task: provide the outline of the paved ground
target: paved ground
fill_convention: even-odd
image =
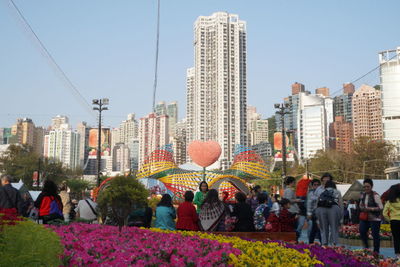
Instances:
[[[386,257],[390,257],[394,258],[395,256],[394,249],[392,248],[381,248],[379,253]],[[301,236],[299,240],[304,242],[306,243],[308,242],[307,233],[307,229],[303,229]],[[349,246],[343,245],[347,248],[351,250],[362,249],[362,247],[354,246]]]

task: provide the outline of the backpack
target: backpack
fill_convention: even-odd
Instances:
[[[266,220],[264,216],[264,210],[267,209],[269,210],[268,206],[265,204],[260,204],[256,209],[254,213],[253,219],[255,228],[256,230],[260,230],[264,229],[266,222]]]
[[[335,197],[334,194],[333,190],[326,190],[322,192],[318,199],[318,207],[323,207],[330,208],[334,205],[336,205]]]
[[[62,210],[58,202],[54,196],[50,196],[51,201],[50,204],[50,215],[53,214],[60,215],[62,218],[63,214]]]

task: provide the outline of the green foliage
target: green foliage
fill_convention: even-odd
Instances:
[[[99,206],[100,212],[103,217],[109,213],[110,208],[112,213],[110,214],[113,218],[118,224],[121,230],[122,226],[126,224],[129,213],[133,210],[134,206],[138,206],[143,205],[147,203],[147,198],[149,194],[145,188],[138,180],[133,177],[117,176],[109,181],[109,182],[103,190],[99,192],[99,196],[97,201]]]
[[[83,192],[90,187],[90,183],[88,181],[78,178],[73,178],[66,180],[67,185],[70,189],[71,191],[70,193],[72,198],[81,199],[82,193]]]
[[[63,251],[59,236],[53,231],[35,223],[30,221],[21,221],[14,225],[4,225],[1,233],[0,231],[0,266],[60,266],[61,262],[59,257]]]
[[[271,143],[273,148],[274,144],[274,134],[276,130],[276,125],[275,116],[273,115],[267,119],[268,121],[268,128],[269,130],[268,135],[269,143]]]
[[[36,153],[34,153],[31,147],[24,145],[11,145],[0,159],[0,172],[11,175],[16,181],[22,179],[24,183],[28,188],[32,189],[32,174],[40,169],[42,179],[52,179],[56,184],[60,184],[64,180],[81,175],[82,171],[80,170],[71,170],[62,166],[62,163],[48,160],[47,158],[43,159],[39,157]]]
[[[320,175],[325,172],[330,171],[337,181],[351,183],[357,179],[362,179],[364,175],[374,179],[385,179],[384,170],[391,165],[391,153],[393,149],[392,145],[384,141],[378,140],[373,140],[368,137],[360,137],[353,144],[353,152],[349,154],[334,150],[319,151],[309,162],[310,171],[316,175]]]

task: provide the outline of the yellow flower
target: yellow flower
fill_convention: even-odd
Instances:
[[[242,254],[239,255],[229,254],[229,264],[236,266],[263,266],[286,267],[297,267],[295,266],[304,267],[313,266],[316,264],[324,264],[313,257],[311,257],[309,249],[304,250],[305,253],[301,253],[295,249],[287,248],[277,243],[265,243],[258,241],[255,242],[247,241],[237,237],[231,237],[201,232],[182,231],[178,232],[184,236],[197,236],[206,239],[215,240],[221,243],[230,243],[235,248],[241,250]],[[151,230],[156,232],[171,233],[174,231],[170,231],[153,228]]]

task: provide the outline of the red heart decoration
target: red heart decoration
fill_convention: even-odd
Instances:
[[[221,154],[221,146],[215,141],[209,141],[205,142],[199,141],[194,141],[189,144],[188,148],[188,152],[191,159],[198,165],[204,168],[211,165],[212,164],[217,161]]]

